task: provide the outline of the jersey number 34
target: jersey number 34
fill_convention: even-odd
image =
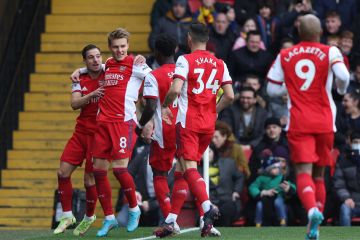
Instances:
[[[195,74],[198,74],[197,82],[199,86],[198,88],[194,88],[192,89],[192,93],[197,94],[199,94],[203,92],[205,88],[207,89],[211,89],[212,90],[212,94],[216,94],[220,86],[219,85],[219,80],[214,80],[215,77],[217,72],[217,69],[212,69],[211,73],[209,77],[206,82],[206,86],[205,85],[204,87],[204,81],[202,78],[204,73],[204,69],[200,68],[195,68],[194,71]]]

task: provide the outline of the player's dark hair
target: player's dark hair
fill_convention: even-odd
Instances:
[[[350,140],[353,141],[355,139],[360,139],[360,131],[356,130],[352,131],[354,132],[351,132],[350,136]]]
[[[248,42],[248,40],[249,40],[251,35],[255,35],[256,36],[257,35],[261,37],[261,36],[260,32],[256,30],[251,30],[253,31],[249,31],[247,34],[246,38],[246,42]]]
[[[248,86],[244,86],[240,88],[239,93],[242,94],[240,93],[249,91],[254,93],[253,94],[255,98],[257,97],[257,93],[256,93],[255,89],[251,88],[253,87]]]
[[[111,46],[112,40],[116,39],[120,39],[123,38],[127,39],[128,42],[130,34],[127,30],[126,30],[122,28],[118,28],[108,34],[108,45]]]
[[[168,34],[165,33],[161,34],[156,37],[155,46],[156,51],[158,51],[162,55],[166,57],[169,57],[174,55],[175,54],[175,50],[177,46],[177,41],[171,36]]]
[[[340,14],[339,16],[338,12],[334,11],[330,11],[326,13],[325,19],[330,18],[339,18],[340,20]]]
[[[257,79],[259,82],[260,84],[260,77],[258,75],[254,74],[250,74],[252,73],[248,74],[245,76],[245,81],[248,79]]]
[[[209,40],[209,31],[208,27],[204,24],[197,22],[193,22],[190,26],[189,33],[192,39],[192,41],[196,42],[200,42],[205,43]]]
[[[87,56],[87,52],[90,50],[94,49],[98,49],[100,51],[98,52],[102,52],[100,50],[100,48],[93,44],[88,44],[90,45],[86,45],[83,49],[81,53],[84,60],[85,60]]]

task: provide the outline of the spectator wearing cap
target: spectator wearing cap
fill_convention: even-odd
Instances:
[[[249,187],[249,193],[251,197],[257,201],[256,205],[255,220],[256,227],[259,227],[263,225],[268,225],[272,224],[272,215],[277,217],[275,225],[286,226],[287,222],[287,218],[285,200],[285,196],[289,197],[296,194],[296,188],[294,184],[286,180],[284,175],[282,173],[281,164],[275,152],[268,151],[272,154],[271,155],[265,154],[262,160],[262,174],[256,178],[256,179]]]
[[[282,127],[281,123],[279,119],[274,117],[269,117],[271,118],[267,118],[264,124],[265,133],[262,138],[260,142],[254,147],[253,152],[250,158],[249,165],[251,173],[251,176],[248,182],[252,182],[258,175],[260,167],[261,169],[263,156],[262,155],[264,150],[273,152],[276,148],[281,147],[285,148],[288,153],[288,145],[287,140],[284,134],[282,134]]]
[[[219,120],[223,121],[230,125],[235,136],[239,143],[245,148],[252,148],[257,145],[260,141],[262,137],[264,130],[264,122],[267,116],[267,111],[258,105],[257,106],[256,96],[256,92],[253,88],[249,87],[242,87],[239,91],[240,96],[238,100],[234,102],[231,106],[225,109],[221,112],[219,116]]]
[[[230,22],[229,21],[225,13],[218,13],[215,18],[214,24],[210,27],[210,31],[209,35],[210,41],[216,45],[217,47],[215,52],[215,56],[227,62],[232,47],[236,38],[235,34],[233,33],[229,27]]]
[[[339,158],[336,166],[335,173],[333,178],[334,186],[335,191],[341,203],[340,214],[339,220],[341,226],[351,226],[351,217],[360,217],[360,131],[353,131],[350,136],[351,144],[347,148],[345,154],[341,154]]]
[[[158,35],[162,33],[166,33],[174,37],[177,41],[179,45],[179,49],[180,53],[179,54],[187,52],[187,35],[190,25],[192,21],[192,18],[188,10],[187,0],[172,0],[172,8],[168,11],[164,17],[160,18],[156,25],[153,28],[149,36],[148,42],[151,50],[154,50],[155,44],[155,40]]]

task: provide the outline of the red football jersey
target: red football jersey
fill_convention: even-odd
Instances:
[[[279,84],[285,83],[289,95],[288,106],[290,115],[287,130],[306,133],[322,133],[336,131],[335,123],[336,111],[336,107],[331,94],[332,85],[334,76],[330,66],[338,62],[343,62],[343,56],[337,48],[313,42],[302,42],[288,49],[282,50],[277,57],[267,76],[269,81]]]
[[[99,104],[99,111],[97,119],[98,121],[113,122],[119,122],[128,121],[132,119],[137,123],[136,112],[136,108],[135,103],[138,99],[139,90],[145,77],[151,70],[146,64],[138,65],[134,65],[134,56],[128,56],[123,60],[118,62],[113,58],[108,59],[105,64],[105,77],[103,86],[105,87],[104,95]]]
[[[215,130],[215,123],[217,115],[216,110],[216,99],[217,93],[220,87],[226,84],[231,84],[232,81],[225,63],[207,51],[201,50],[196,50],[190,54],[184,55],[179,57],[176,63],[174,78],[178,78],[184,80],[184,84],[181,91],[178,101],[179,110],[178,113],[176,123],[180,122],[183,128],[186,128],[199,133],[209,133]]]
[[[154,130],[153,139],[158,142],[158,143],[161,148],[172,149],[176,149],[175,124],[176,118],[178,110],[178,103],[177,98],[169,107],[174,117],[172,126],[162,121],[161,110],[161,106],[165,99],[165,97],[173,81],[173,77],[175,68],[175,64],[165,64],[148,74],[145,79],[144,88],[143,94],[144,98],[153,98],[157,99],[157,107],[156,112],[154,118]]]
[[[96,116],[98,111],[98,107],[99,97],[95,98],[92,98],[87,105],[81,108],[80,114],[77,119],[77,123],[75,129],[76,132],[87,134],[94,134],[96,127]],[[84,74],[80,76],[80,83],[72,83],[72,92],[80,92],[83,96],[88,94],[96,90],[100,86],[100,82],[104,80],[104,73],[101,73],[97,79],[92,79],[88,74]]]

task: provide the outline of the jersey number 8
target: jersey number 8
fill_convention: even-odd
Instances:
[[[315,65],[311,60],[307,59],[303,59],[299,61],[298,61],[295,66],[295,72],[297,76],[301,79],[305,80],[304,84],[302,85],[300,89],[301,91],[305,91],[308,90],[312,83],[314,79],[316,71],[316,69]]]

